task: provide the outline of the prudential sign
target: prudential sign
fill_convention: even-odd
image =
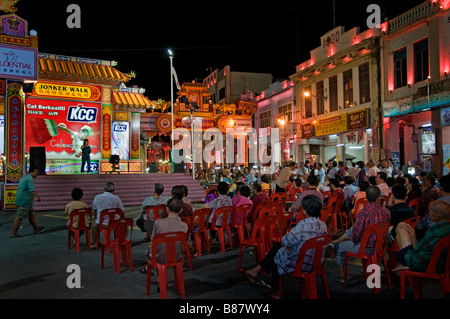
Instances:
[[[24,80],[37,80],[37,49],[33,48],[19,48],[12,46],[2,44],[0,47],[0,77],[5,78]]]

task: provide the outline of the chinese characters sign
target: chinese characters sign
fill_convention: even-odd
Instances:
[[[7,137],[6,140],[7,144],[6,149],[6,184],[16,183],[20,180],[23,174],[23,138],[22,134],[23,126],[23,107],[24,99],[21,82],[7,80],[7,108],[6,117],[8,125],[6,132]]]

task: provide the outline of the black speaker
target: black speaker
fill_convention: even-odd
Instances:
[[[45,147],[30,147],[29,153],[30,159],[30,167],[34,167],[39,169],[39,175],[46,175],[45,169],[46,167],[46,152]]]
[[[185,171],[185,164],[183,159],[181,162],[182,163],[174,163],[174,173],[184,173]],[[182,159],[184,155],[183,149],[175,149],[174,152],[177,152]]]

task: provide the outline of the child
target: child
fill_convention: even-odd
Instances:
[[[83,197],[83,190],[79,188],[74,188],[71,194],[73,201],[72,201],[66,205],[65,210],[65,214],[69,215],[69,220],[67,224],[67,226],[69,226],[70,220],[70,213],[74,210],[79,209],[83,209],[88,208],[88,205],[80,199]],[[78,227],[78,217],[75,217],[73,221],[73,227],[76,228]],[[88,223],[88,219],[86,219],[86,223]],[[71,236],[73,236],[73,232],[71,232]],[[79,233],[81,234],[84,232],[82,231]]]

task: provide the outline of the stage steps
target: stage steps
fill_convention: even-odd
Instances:
[[[67,203],[71,201],[71,192],[74,187],[78,187],[83,189],[84,195],[82,200],[91,206],[94,198],[97,194],[104,192],[104,184],[109,181],[114,183],[115,187],[114,194],[120,197],[125,206],[140,206],[145,198],[153,193],[154,184],[158,182],[165,186],[164,195],[170,195],[172,187],[176,185],[186,185],[189,191],[188,198],[193,202],[203,202],[205,198],[205,192],[202,186],[190,176],[180,173],[175,173],[171,174],[99,174],[61,175],[38,175],[34,181],[36,186],[36,190],[41,198],[41,202],[35,202],[34,207],[36,211],[59,210],[64,209]]]

